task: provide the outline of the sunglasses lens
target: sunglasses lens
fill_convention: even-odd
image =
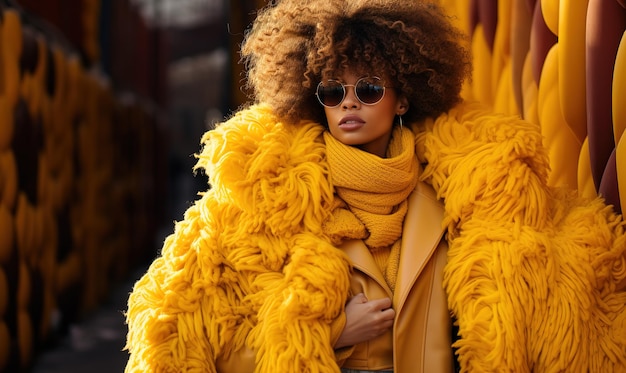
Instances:
[[[332,81],[328,81],[319,84],[317,88],[317,96],[319,100],[322,104],[326,106],[333,107],[337,106],[343,101],[344,95],[344,87],[338,82]]]
[[[366,104],[374,104],[380,101],[383,97],[385,88],[381,83],[379,79],[375,78],[369,78],[365,79],[361,79],[357,84],[356,88],[356,94],[360,101]]]

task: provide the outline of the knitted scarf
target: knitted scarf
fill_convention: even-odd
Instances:
[[[365,228],[361,237],[349,237],[362,239],[374,254],[380,248],[392,248],[387,265],[380,265],[385,272],[385,276],[392,289],[395,282],[403,222],[408,206],[407,198],[416,186],[417,181],[418,165],[415,153],[415,137],[411,130],[396,126],[388,150],[388,158],[382,158],[354,147],[345,145],[337,140],[328,132],[324,133],[328,162],[330,167],[332,180],[337,196],[348,205],[334,212],[335,226],[343,226],[349,231],[359,231],[359,224],[363,224]],[[349,208],[350,214],[344,213]]]

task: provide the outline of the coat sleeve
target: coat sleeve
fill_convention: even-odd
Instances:
[[[239,112],[226,122],[205,134],[197,166],[209,175],[210,189],[186,211],[183,221],[177,223],[175,231],[166,241],[162,253],[135,287],[129,299],[127,349],[131,353],[126,372],[216,372],[216,362],[229,359],[246,348],[255,352],[256,372],[339,372],[331,342],[342,327],[340,317],[348,295],[350,276],[350,262],[346,255],[335,247],[322,229],[322,224],[330,215],[334,197],[325,160],[325,149],[320,136],[324,126],[308,122],[297,125],[279,122],[267,107],[256,106]]]
[[[346,321],[346,316],[344,312],[336,319],[331,323],[331,339],[332,345],[335,345],[339,338],[342,332],[345,327]],[[339,366],[342,366],[346,359],[351,356],[354,350],[354,346],[347,346],[339,349],[335,349],[335,358]]]
[[[517,117],[495,114],[476,105],[465,104],[435,120],[423,145],[426,164],[424,178],[433,185],[440,198],[444,199],[450,246],[448,262],[444,271],[444,281],[449,307],[458,321],[460,339],[455,343],[462,371],[511,371],[522,372],[555,370],[566,371],[574,367],[583,371],[626,371],[626,293],[623,288],[626,271],[626,238],[624,221],[600,198],[582,199],[572,190],[550,188],[547,183],[549,166],[539,127]]]
[[[148,270],[135,285],[129,297],[126,315],[128,331],[126,348],[130,354],[125,372],[215,372],[214,353],[220,343],[211,343],[206,333],[210,320],[203,320],[202,315],[208,306],[205,295],[200,290],[199,272],[193,269],[197,260],[196,253],[188,248],[192,242],[190,236],[193,223],[188,220],[178,223],[176,232],[166,239],[162,255],[154,261]]]

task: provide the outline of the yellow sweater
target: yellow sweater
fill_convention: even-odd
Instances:
[[[206,135],[198,166],[208,173],[212,186],[188,211],[165,242],[162,253],[136,285],[129,299],[127,318],[129,329],[127,344],[130,356],[126,372],[215,372],[215,359],[247,345],[257,353],[257,372],[339,372],[332,347],[344,324],[343,308],[349,285],[349,264],[342,252],[333,248],[321,225],[331,215],[333,196],[321,135],[323,126],[309,122],[294,126],[280,123],[266,106],[255,106],[241,112]],[[582,201],[565,192],[547,188],[548,163],[538,127],[516,119],[488,114],[476,106],[465,104],[427,124],[417,138],[418,155],[426,165],[423,175],[445,202],[450,251],[445,281],[451,311],[459,323],[460,338],[456,343],[463,371],[593,371],[626,371],[626,241],[623,222],[598,200]]]

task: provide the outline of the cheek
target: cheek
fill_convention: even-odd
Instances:
[[[326,108],[324,108],[324,113],[327,120],[328,121],[330,121],[330,119],[332,116],[331,110],[330,110]]]
[[[392,100],[388,101],[385,101],[383,107],[380,108],[380,114],[386,116],[393,118],[397,115],[397,108],[396,101]]]
[[[327,123],[328,126],[338,120],[339,114],[337,114],[335,110],[326,108],[325,107],[324,111]]]

